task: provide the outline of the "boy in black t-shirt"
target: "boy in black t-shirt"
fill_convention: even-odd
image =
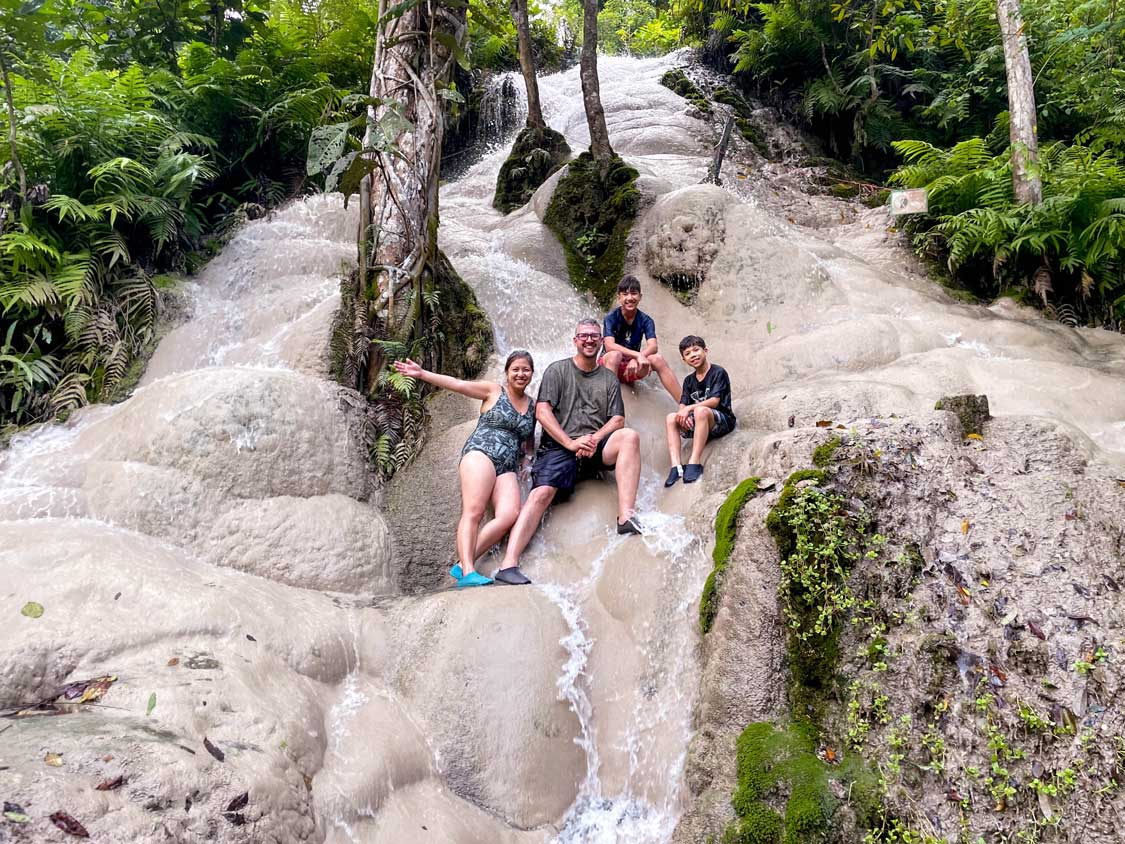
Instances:
[[[666,416],[666,431],[672,467],[664,486],[671,487],[681,476],[686,484],[694,482],[703,475],[703,466],[700,462],[703,450],[707,442],[724,436],[735,428],[736,421],[732,408],[730,380],[724,368],[709,362],[707,346],[700,336],[688,335],[680,341],[679,347],[682,358],[695,371],[684,379],[678,410]],[[692,440],[691,457],[686,465],[681,466],[681,437]]]
[[[604,352],[597,362],[616,374],[620,382],[630,384],[647,377],[652,371],[656,372],[665,389],[675,397],[679,386],[669,364],[659,353],[655,325],[651,317],[639,309],[642,294],[638,278],[628,274],[618,283],[617,294],[618,307],[606,315],[604,322]]]

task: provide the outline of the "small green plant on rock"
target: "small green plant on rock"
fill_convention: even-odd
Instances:
[[[852,566],[864,555],[871,520],[866,514],[849,512],[842,494],[823,487],[828,477],[822,470],[803,470],[790,475],[766,523],[778,547],[782,574],[779,594],[789,632],[789,647],[794,678],[794,696],[806,698],[805,703],[812,706],[809,693],[814,697],[824,692],[833,677],[838,657],[838,645],[841,623],[857,602],[847,583]]]

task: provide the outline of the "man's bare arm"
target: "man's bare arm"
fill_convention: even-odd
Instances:
[[[571,451],[576,451],[577,443],[563,430],[555,415],[549,402],[539,401],[536,405],[536,417],[545,432],[558,443]]]

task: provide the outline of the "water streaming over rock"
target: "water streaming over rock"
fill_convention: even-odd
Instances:
[[[742,430],[709,451],[703,483],[664,490],[663,418],[673,402],[652,384],[626,390],[628,423],[642,434],[641,539],[616,536],[613,485],[586,483],[573,501],[554,508],[523,561],[536,586],[397,596],[388,532],[358,444],[358,398],[327,380],[325,356],[339,270],[352,261],[355,218],[335,197],[314,197],[247,226],[193,284],[194,317],[165,336],[139,390],[122,405],[84,409],[67,423],[26,433],[0,457],[0,610],[9,627],[0,649],[0,701],[30,702],[69,679],[116,673],[107,706],[72,716],[14,721],[0,750],[4,798],[52,808],[61,798],[102,842],[154,841],[154,821],[175,840],[390,843],[426,840],[472,844],[662,844],[670,840],[685,801],[684,769],[698,682],[696,605],[709,566],[704,538],[722,493],[769,457],[769,438],[754,434],[817,421],[928,411],[940,392],[988,392],[995,412],[1050,415],[1097,460],[1125,456],[1125,346],[1117,336],[1054,325],[1024,311],[959,305],[902,266],[873,217],[817,236],[763,212],[747,179],[724,190],[694,187],[708,167],[709,129],[657,81],[670,59],[602,59],[603,96],[613,144],[641,173],[641,188],[660,197],[638,225],[638,270],[668,358],[679,334],[701,333],[733,379]],[[570,287],[560,246],[540,222],[546,191],[506,218],[490,208],[502,148],[441,189],[441,244],[494,320],[500,352],[529,347],[540,367],[570,354],[574,322],[599,311]],[[542,80],[544,111],[577,151],[587,142],[577,69]],[[686,308],[644,272],[701,249],[714,258],[693,309]],[[85,787],[127,764],[130,788],[106,794]],[[219,820],[232,797],[249,790],[246,827]],[[68,768],[58,773],[41,763],[44,746],[64,755]],[[19,616],[29,599],[46,608],[40,619]],[[225,751],[219,763],[202,741]]]

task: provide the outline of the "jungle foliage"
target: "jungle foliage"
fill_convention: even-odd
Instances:
[[[821,4],[812,0],[678,0],[676,10],[689,36],[709,40],[708,54],[725,70],[733,71],[745,90],[774,105],[819,136],[829,150],[861,172],[880,179],[890,171],[892,184],[930,188],[931,216],[911,224],[920,249],[943,262],[968,288],[985,297],[1012,289],[1071,320],[1120,327],[1125,315],[1125,266],[1122,261],[1125,195],[1120,178],[1125,161],[1125,17],[1112,0],[1022,0],[1034,78],[1045,202],[1019,208],[1012,197],[1005,65],[994,0],[853,0]]]
[[[136,354],[152,339],[157,309],[157,287],[164,272],[192,269],[212,253],[233,224],[258,215],[305,188],[304,158],[310,131],[340,112],[345,95],[366,87],[374,41],[375,5],[361,0],[333,0],[313,6],[289,0],[268,3],[119,0],[97,3],[74,0],[0,0],[0,58],[9,138],[0,149],[0,429],[39,421],[112,394]]]

